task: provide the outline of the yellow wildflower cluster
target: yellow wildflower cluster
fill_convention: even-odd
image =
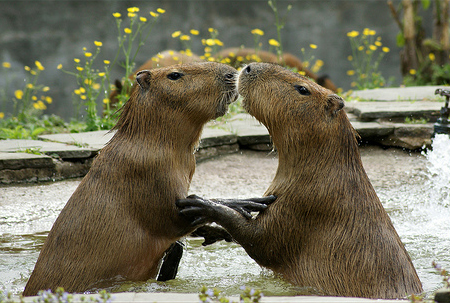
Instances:
[[[3,62],[2,64],[3,68],[7,68],[7,69],[11,68],[11,64],[8,62]]]

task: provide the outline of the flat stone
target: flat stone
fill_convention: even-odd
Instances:
[[[360,136],[362,140],[369,140],[373,138],[382,137],[388,136],[389,134],[393,133],[395,128],[393,125],[389,125],[381,124],[377,122],[365,122],[351,121],[352,126],[353,126]]]
[[[198,162],[218,156],[223,155],[239,152],[239,146],[236,142],[235,144],[228,144],[215,146],[205,147],[200,149],[195,153],[196,161]]]
[[[420,100],[427,101],[436,101],[445,100],[445,98],[439,95],[435,95],[436,89],[441,88],[446,89],[450,89],[450,87],[442,86],[416,86],[414,87],[386,88],[382,88],[366,90],[355,91],[351,94],[350,99],[355,99],[373,101],[416,101]]]
[[[426,146],[431,146],[431,138],[433,134],[434,129],[432,124],[405,124],[394,123],[390,124],[394,127],[394,131],[386,137],[375,138],[375,142],[377,142],[385,146],[395,147],[399,147],[410,150],[415,150],[420,149]]]
[[[347,108],[346,110],[356,116],[360,121],[369,121],[381,118],[395,118],[418,117],[434,117],[436,118],[440,116],[440,109],[445,104],[441,102],[421,101],[411,102],[407,101],[393,102],[385,101],[387,102],[349,102],[346,104]]]
[[[272,142],[270,136],[266,127],[253,117],[251,115],[242,113],[235,116],[224,126],[230,130],[230,131],[235,132],[238,137],[238,141],[241,146],[247,146],[265,144],[271,144]]]
[[[227,145],[236,144],[238,140],[236,135],[229,131],[215,126],[210,126],[203,129],[199,146],[200,149],[210,147],[223,145]]]
[[[42,135],[37,138],[41,140],[46,140],[54,142],[58,142],[82,147],[88,147],[92,149],[97,151],[104,147],[109,141],[113,136],[115,132],[106,130],[104,131],[98,131],[78,133],[68,133],[58,134]]]
[[[59,143],[52,142],[48,142],[37,140],[24,140],[14,139],[12,140],[2,140],[0,147],[0,152],[14,152],[30,150],[48,155],[56,154],[61,158],[65,159],[78,158],[87,158],[92,156],[96,153],[94,150],[87,148],[81,148],[76,146]]]
[[[44,155],[39,155],[24,153],[10,153],[0,152],[0,170],[8,169],[11,170],[16,170],[24,168],[50,168],[55,167],[51,157]]]
[[[195,293],[112,293],[112,302],[143,302],[174,303],[195,303],[199,302],[199,296]],[[261,298],[259,302],[264,303],[343,303],[347,302],[352,303],[368,303],[372,302],[391,303],[406,303],[410,300],[378,300],[362,298],[344,297],[311,296],[266,296]],[[99,298],[98,294],[87,295],[77,294],[73,296],[74,302],[81,302],[81,298],[84,297],[86,301],[90,298]],[[37,297],[23,297],[23,302],[29,303],[37,301]],[[232,302],[239,302],[239,296],[225,296]],[[17,298],[12,298],[15,299],[20,300]]]

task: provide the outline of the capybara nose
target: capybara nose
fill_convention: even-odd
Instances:
[[[246,69],[245,67],[245,71],[248,75],[251,71],[251,69],[250,65],[247,65]]]
[[[224,76],[228,79],[233,79],[234,78],[234,74],[233,73],[229,73]]]

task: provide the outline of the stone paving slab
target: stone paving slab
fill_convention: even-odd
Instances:
[[[20,151],[31,150],[49,155],[54,154],[58,155],[61,159],[82,158],[87,158],[91,157],[95,150],[88,148],[83,148],[72,145],[58,143],[52,142],[47,142],[39,140],[26,140],[15,139],[11,140],[1,140],[0,148],[0,152],[7,153],[14,153]]]
[[[368,121],[383,118],[399,118],[423,116],[428,117],[430,116],[439,117],[441,108],[445,104],[442,102],[420,101],[411,102],[409,101],[392,102],[388,101],[384,102],[353,102],[346,102],[346,110],[351,113],[357,116],[358,119],[362,121]]]
[[[0,152],[0,170],[7,169],[15,170],[25,168],[37,168],[52,167],[54,166],[52,158],[48,156],[44,155],[39,155],[24,153],[10,153]]]
[[[114,136],[114,132],[109,131],[106,130],[102,131],[98,131],[79,133],[67,133],[59,134],[41,135],[37,138],[41,140],[46,140],[54,142],[64,143],[73,145],[84,146],[88,146],[93,149],[99,150]]]
[[[198,294],[188,293],[117,293],[112,294],[113,298],[112,303],[132,302],[142,302],[171,303],[198,303],[199,299]],[[406,300],[377,300],[360,298],[338,297],[305,296],[268,296],[263,298],[258,302],[265,303],[320,303],[318,302],[327,303],[342,303],[346,302],[351,303],[369,303],[373,302],[386,303],[397,303],[410,302]],[[83,296],[86,298],[93,296],[94,298],[99,297],[96,295],[74,295],[74,302],[80,302],[80,297]],[[27,297],[23,299],[25,303],[33,302],[38,297]],[[239,302],[239,296],[229,296],[230,302]]]
[[[257,145],[262,144],[271,144],[271,140],[270,136],[266,127],[249,114],[242,113],[235,116],[226,123],[224,127],[230,131],[235,133],[238,137],[238,141],[240,145],[245,146]]]
[[[356,99],[374,101],[411,101],[420,100],[435,101],[444,100],[444,97],[435,94],[436,89],[440,88],[445,89],[450,89],[450,86],[417,86],[413,87],[387,88],[382,88],[376,89],[355,91],[351,94],[350,99]]]

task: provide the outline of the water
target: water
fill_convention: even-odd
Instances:
[[[450,139],[438,135],[433,144],[434,151],[422,154],[416,153],[410,154],[398,149],[383,150],[377,147],[362,147],[361,152],[365,168],[382,202],[390,216],[415,265],[425,290],[429,294],[442,285],[442,279],[431,265],[432,261],[438,262],[445,268],[450,269]],[[78,184],[79,179],[60,182],[34,185],[0,187],[0,289],[7,289],[18,295],[22,290],[33,268],[44,240],[58,214]],[[264,290],[265,295],[290,295],[315,293],[310,289],[295,287],[274,276],[272,272],[260,268],[239,245],[231,243],[217,243],[208,247],[201,247],[201,239],[189,238],[185,241],[186,247],[177,278],[167,282],[150,281],[139,283],[120,283],[109,290],[114,291],[177,292],[197,292],[202,285],[220,288],[226,296],[240,293],[239,287],[243,285]],[[207,197],[238,197],[261,196],[270,183],[276,170],[277,164],[276,156],[258,152],[246,152],[227,156],[198,164],[190,192]]]

